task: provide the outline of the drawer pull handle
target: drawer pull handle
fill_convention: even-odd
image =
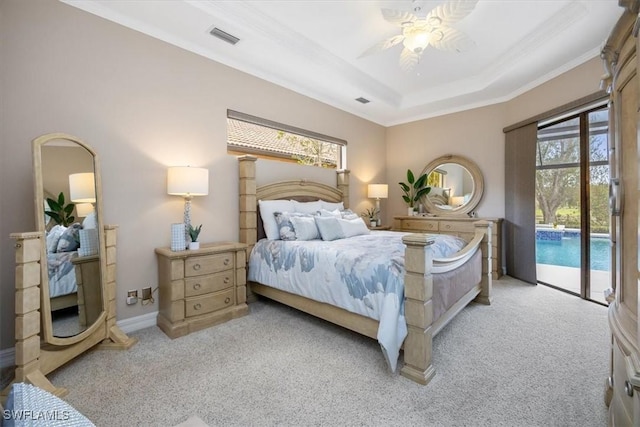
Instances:
[[[197,283],[193,285],[193,289],[195,290],[199,290],[201,288],[201,284],[199,283]]]
[[[446,225],[445,227],[446,229],[450,229],[452,227],[450,225]]]
[[[626,394],[630,397],[633,397],[634,392],[633,387],[629,381],[627,380],[625,383],[624,389]]]
[[[224,278],[224,283],[227,284],[230,282],[230,278],[228,276]]]
[[[201,304],[199,303],[198,303],[194,305],[194,310],[199,310],[201,308]]]
[[[228,266],[230,262],[230,259],[228,258],[226,258],[223,263],[226,267],[227,264]]]
[[[194,270],[200,270],[201,267],[200,264],[195,264],[193,267]]]
[[[231,301],[230,297],[227,297],[225,300],[225,304],[227,304]]]

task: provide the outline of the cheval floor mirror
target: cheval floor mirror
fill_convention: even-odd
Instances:
[[[117,226],[103,224],[103,210],[100,168],[96,152],[79,138],[64,133],[51,133],[33,139],[34,195],[37,232],[11,233],[11,238],[15,240],[15,366],[14,382],[28,382],[58,396],[64,396],[68,390],[54,385],[44,376],[95,346],[106,349],[128,349],[138,341],[129,337],[116,325],[116,238]],[[1,392],[3,401],[10,391],[10,386]]]

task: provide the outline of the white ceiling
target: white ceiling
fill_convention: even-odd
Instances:
[[[305,95],[385,126],[412,121],[508,100],[598,55],[605,40],[623,11],[616,0],[480,0],[471,14],[452,26],[466,33],[475,43],[475,48],[465,52],[444,52],[428,47],[416,69],[408,73],[402,70],[398,63],[401,45],[371,56],[359,57],[363,52],[377,42],[400,33],[399,28],[383,19],[381,8],[412,11],[417,2],[424,14],[444,1],[288,0],[239,1],[191,0],[60,0],[66,3]],[[212,36],[208,33],[215,26],[241,39],[234,46]],[[355,101],[359,96],[371,100],[366,106]]]

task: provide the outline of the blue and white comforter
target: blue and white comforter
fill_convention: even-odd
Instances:
[[[400,347],[407,334],[407,328],[404,316],[404,256],[405,246],[401,238],[408,233],[380,231],[369,234],[331,241],[314,240],[310,241],[272,241],[264,239],[256,244],[250,255],[248,276],[249,280],[332,305],[379,321],[378,340],[391,370],[395,372]],[[457,252],[466,245],[465,241],[457,237],[446,235],[433,235],[435,242],[432,247],[434,258],[445,258]]]

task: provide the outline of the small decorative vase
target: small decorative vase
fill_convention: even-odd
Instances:
[[[377,221],[375,220],[370,220],[370,226],[371,228],[375,228],[377,225]]]
[[[188,247],[189,247],[190,250],[195,250],[200,248],[200,242],[197,241],[193,242],[194,241],[190,242]]]
[[[414,209],[415,208],[411,207],[406,208],[408,209],[407,214],[409,216],[413,216],[414,214]]]

